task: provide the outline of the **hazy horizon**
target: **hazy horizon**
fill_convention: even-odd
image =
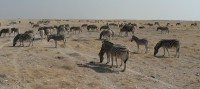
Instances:
[[[200,5],[198,5],[200,1],[196,0],[163,0],[153,0],[149,1],[145,0],[95,0],[86,0],[82,1],[74,0],[36,0],[2,0],[2,3],[0,3],[0,19],[15,19],[19,18],[24,19],[101,19],[110,20],[114,19],[121,20],[192,20],[199,21],[200,19],[200,10],[199,12]]]

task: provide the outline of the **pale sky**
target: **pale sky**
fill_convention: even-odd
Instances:
[[[9,18],[13,19],[14,18],[36,19],[118,19],[139,20],[199,20],[200,22],[200,0],[0,0],[0,19]]]

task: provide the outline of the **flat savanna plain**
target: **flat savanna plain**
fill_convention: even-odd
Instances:
[[[158,21],[161,25],[165,26],[168,22],[174,25],[169,27],[171,32],[168,34],[161,34],[161,32],[156,30],[157,25],[150,27],[142,24],[149,23],[153,23],[156,21],[139,21],[141,20],[133,21],[102,21],[97,23],[93,20],[65,20],[67,21],[49,20],[51,21],[49,25],[69,24],[71,26],[80,26],[85,23],[88,24],[95,24],[99,27],[107,23],[117,23],[130,22],[138,24],[138,26],[145,26],[144,30],[136,28],[135,35],[140,38],[145,38],[149,40],[148,53],[145,54],[144,46],[140,46],[140,52],[136,53],[137,49],[136,42],[130,42],[132,34],[127,37],[122,37],[118,36],[119,32],[119,28],[115,27],[110,28],[115,32],[115,36],[110,42],[126,45],[131,51],[129,60],[127,62],[127,70],[124,72],[120,72],[121,68],[108,68],[112,63],[106,64],[106,55],[103,63],[99,63],[99,59],[98,54],[102,43],[99,37],[100,32],[89,32],[85,29],[79,34],[75,34],[71,33],[67,34],[67,41],[65,46],[62,42],[58,42],[58,48],[54,48],[54,41],[52,40],[48,43],[46,39],[40,40],[38,34],[35,35],[36,39],[34,42],[34,46],[28,47],[12,47],[12,41],[15,36],[0,38],[0,89],[200,89],[200,29],[197,27],[189,27],[192,22],[178,21]],[[154,47],[160,39],[177,39],[181,41],[180,58],[174,58],[175,53],[175,49],[170,49],[170,56],[162,57],[163,53],[163,49],[159,49],[158,57],[153,57]],[[28,21],[36,22],[39,20],[21,20],[21,24],[14,25],[19,28],[21,33],[27,30],[33,30],[37,33],[37,28],[32,28]],[[14,20],[0,20],[3,26],[4,25]],[[175,26],[175,22],[180,22],[181,26]],[[28,43],[24,44],[28,46]]]

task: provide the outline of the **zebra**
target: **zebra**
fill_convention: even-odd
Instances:
[[[109,30],[110,29],[108,25],[105,25],[100,27],[100,32],[103,28],[105,30]]]
[[[164,51],[164,55],[162,56],[165,56],[165,48],[167,50],[168,54],[169,57],[170,55],[168,49],[170,48],[174,48],[175,46],[176,50],[176,53],[175,58],[177,56],[179,58],[180,51],[179,53],[180,47],[180,41],[176,39],[163,39],[159,41],[154,48],[154,56],[156,56],[156,54],[157,54],[160,47],[163,47]]]
[[[4,37],[3,35],[4,38],[7,32],[9,34],[9,38],[11,34],[10,28],[5,28],[1,30],[0,33],[0,38],[3,32],[4,33]]]
[[[176,26],[181,25],[181,23],[176,23]]]
[[[102,35],[104,37],[106,37],[106,39],[110,40],[111,35],[113,38],[114,36],[114,32],[111,30],[103,30],[100,34],[99,40],[100,39],[102,39]]]
[[[113,66],[113,59],[115,56],[116,66],[117,67],[118,67],[117,58],[120,58],[121,59],[121,63],[120,67],[122,66],[122,62],[124,62],[124,67],[122,71],[120,72],[124,72],[126,68],[126,63],[129,58],[129,49],[122,45],[118,44],[114,44],[111,42],[105,40],[102,42],[102,46],[100,52],[99,51],[100,63],[102,63],[104,58],[103,56],[105,52],[107,55],[107,63],[106,63],[107,65],[110,61],[110,57],[111,55],[112,62],[111,69]]]
[[[148,49],[148,40],[144,38],[143,39],[139,39],[139,38],[133,35],[131,41],[131,42],[134,41],[136,42],[138,50],[137,48],[137,52],[139,52],[139,45],[144,45],[146,50],[145,53],[147,53]]]
[[[121,33],[124,32],[126,33],[126,36],[128,36],[128,32],[132,32],[133,35],[135,30],[134,25],[130,24],[127,24],[123,26],[120,30],[119,36],[120,35],[121,37]]]
[[[57,30],[57,34],[60,35],[64,35],[66,31],[65,27],[66,26],[62,25],[58,27]]]
[[[39,24],[33,24],[32,28],[35,28],[39,27]]]
[[[159,26],[161,27],[157,27],[157,31],[160,30],[161,30],[161,35],[163,32],[164,31],[168,32],[169,35],[169,28],[167,27],[163,27]]]
[[[88,24],[82,24],[81,27],[82,29],[87,28]]]
[[[95,25],[88,25],[87,28],[88,32],[91,30],[95,30],[95,28],[97,32],[98,31],[98,27]]]
[[[62,34],[52,34],[47,36],[47,41],[49,42],[52,38],[55,42],[55,48],[57,48],[57,41],[59,41],[63,40],[65,46],[66,42],[66,39],[64,34],[60,35]]]
[[[160,26],[159,22],[155,22],[154,25],[156,25]]]
[[[30,33],[34,34],[34,31],[32,30],[27,30],[29,31],[25,31],[24,34],[29,34]]]
[[[11,28],[11,33],[14,33],[14,37],[16,32],[18,35],[19,33],[19,29],[17,28]]]
[[[74,26],[70,28],[70,33],[72,30],[75,35],[77,30],[78,31],[80,32],[78,33],[82,32],[82,30],[79,26],[75,27],[77,26]]]
[[[34,33],[24,33],[22,34],[17,34],[13,40],[13,48],[15,46],[18,40],[19,40],[20,44],[19,46],[24,46],[24,41],[29,41],[30,42],[28,46],[30,46],[32,44],[33,47],[33,42],[35,38],[33,34]]]

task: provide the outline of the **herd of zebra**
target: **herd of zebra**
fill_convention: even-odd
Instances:
[[[45,38],[47,38],[48,43],[52,38],[55,42],[55,47],[57,47],[57,41],[63,41],[65,45],[66,41],[66,34],[70,33],[68,32],[73,32],[73,34],[76,34],[78,30],[79,33],[83,31],[81,30],[85,28],[89,31],[87,32],[96,31],[101,31],[99,35],[100,36],[99,39],[103,39],[101,48],[99,53],[100,63],[102,63],[104,58],[104,54],[106,53],[107,57],[107,63],[109,63],[111,58],[112,62],[112,64],[111,68],[113,65],[113,60],[115,57],[116,64],[118,68],[117,59],[118,58],[122,59],[121,60],[121,65],[124,64],[124,68],[121,72],[125,71],[126,67],[126,63],[129,58],[129,50],[126,46],[119,44],[115,44],[111,42],[110,41],[112,36],[113,38],[115,34],[114,31],[109,27],[111,26],[107,24],[98,28],[98,26],[94,25],[83,24],[82,26],[75,26],[69,27],[69,25],[67,24],[65,25],[42,27],[38,27],[38,32],[42,39]],[[33,42],[35,39],[35,35],[33,30],[30,30],[23,33],[20,33],[19,29],[17,28],[5,28],[7,29],[2,29],[0,32],[0,37],[4,32],[4,37],[7,32],[9,34],[9,38],[11,33],[14,33],[13,46],[16,46],[18,40],[20,43],[19,47],[20,46],[24,46],[24,41],[30,41],[29,46],[32,44],[33,47]],[[137,24],[128,23],[128,24],[119,25],[120,29],[119,36],[122,36],[123,31],[125,34],[125,36],[128,36],[128,33],[131,32],[133,36],[132,37],[131,42],[134,41],[136,42],[138,50],[139,52],[139,45],[144,45],[146,50],[145,53],[149,52],[148,51],[148,40],[143,38],[144,39],[140,39],[134,35],[135,30],[137,26]],[[168,49],[171,48],[176,48],[176,53],[175,57],[179,57],[180,43],[180,41],[176,39],[162,39],[155,45],[154,50],[154,55],[155,57],[158,52],[159,48],[161,48],[161,46],[164,50],[164,55],[162,56],[165,56],[165,48],[167,51],[169,56],[169,52]],[[169,33],[169,28],[166,26],[159,26],[156,31],[161,30],[161,33],[163,33],[163,31],[167,31],[165,32]],[[33,25],[33,28],[37,27]],[[16,32],[18,34],[15,36]],[[157,24],[159,23],[154,23]],[[105,39],[102,38],[104,37]]]

